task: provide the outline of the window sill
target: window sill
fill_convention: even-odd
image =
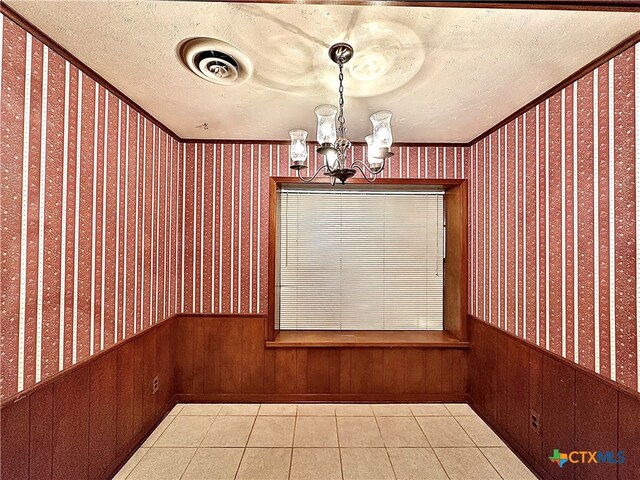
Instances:
[[[440,348],[459,348],[466,349],[470,347],[468,342],[459,340],[447,331],[278,331],[274,341],[266,341],[266,347],[371,347],[399,347]]]

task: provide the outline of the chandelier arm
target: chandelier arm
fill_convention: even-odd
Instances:
[[[360,164],[359,163],[361,162],[354,162],[350,167],[358,169],[361,173],[363,177],[368,183],[372,183],[376,180],[377,176],[375,173],[372,177],[368,177]],[[370,171],[366,166],[365,167],[366,170]]]
[[[362,166],[368,172],[372,175],[377,177],[378,174],[382,172],[385,166],[385,159],[383,159],[381,165],[381,167],[377,170],[373,170],[368,167],[364,162],[359,160],[353,161],[350,168],[352,168],[356,167],[361,169],[362,172]]]
[[[326,165],[322,165],[322,166],[318,168],[316,172],[310,177],[305,177],[301,175],[300,170],[297,171],[297,175],[299,179],[306,183],[308,183],[314,180],[318,175],[321,171],[326,170]]]

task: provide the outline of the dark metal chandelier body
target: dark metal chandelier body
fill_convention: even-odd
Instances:
[[[380,111],[369,116],[373,126],[373,132],[365,138],[368,149],[367,161],[361,160],[353,160],[349,163],[347,157],[347,153],[351,146],[351,142],[346,136],[346,131],[344,113],[344,88],[343,83],[344,77],[343,70],[344,66],[353,56],[354,50],[348,43],[338,43],[329,48],[329,56],[339,67],[339,104],[338,108],[332,105],[320,105],[315,110],[318,122],[317,127],[317,138],[319,146],[316,151],[324,157],[323,165],[310,177],[301,176],[301,171],[307,168],[308,152],[306,142],[308,132],[302,129],[294,129],[289,132],[291,140],[290,152],[291,168],[297,171],[298,177],[305,182],[311,182],[322,172],[331,178],[331,185],[335,184],[336,178],[343,184],[359,171],[367,181],[373,182],[385,167],[386,160],[395,154],[389,150],[393,142],[390,124],[392,113],[388,111]]]

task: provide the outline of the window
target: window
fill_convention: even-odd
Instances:
[[[278,190],[279,207],[276,267],[276,322],[280,330],[443,330],[443,308],[445,220],[443,209],[443,191],[364,187],[360,185],[337,187],[290,185]]]

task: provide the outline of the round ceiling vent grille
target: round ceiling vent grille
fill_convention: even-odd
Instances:
[[[220,85],[229,85],[242,83],[250,77],[252,72],[251,64],[246,56],[234,46],[220,40],[209,38],[193,38],[185,41],[179,46],[179,56],[186,67],[201,78]]]

